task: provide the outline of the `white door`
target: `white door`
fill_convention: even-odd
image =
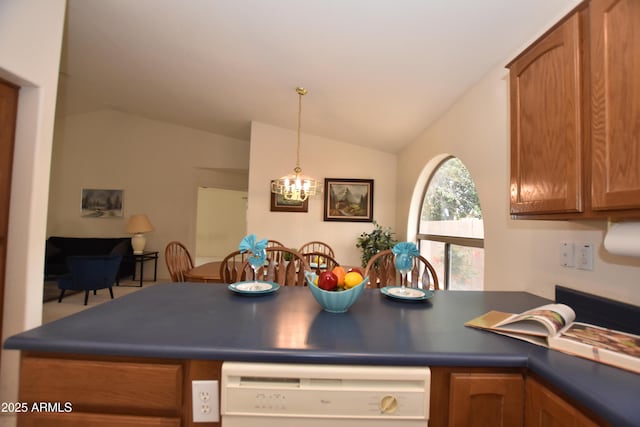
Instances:
[[[195,257],[194,261],[196,265],[215,260],[220,260],[229,253],[237,249],[239,243],[246,234],[247,192],[205,187],[198,187],[196,238]]]

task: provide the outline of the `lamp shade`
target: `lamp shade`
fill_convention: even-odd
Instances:
[[[126,232],[132,234],[146,233],[154,230],[153,226],[145,214],[135,214],[130,217],[127,227]]]

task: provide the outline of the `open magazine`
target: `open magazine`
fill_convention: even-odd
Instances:
[[[640,374],[640,336],[604,328],[584,323],[575,322],[575,312],[569,306],[562,304],[548,304],[517,314],[506,313],[497,311],[491,311],[467,322],[465,326],[487,330],[500,334],[519,339],[560,351],[635,372]]]

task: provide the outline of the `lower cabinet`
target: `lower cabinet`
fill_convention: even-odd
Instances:
[[[572,405],[563,398],[533,378],[529,377],[526,381],[525,427],[595,427],[608,425],[599,423]]]
[[[116,426],[169,427],[192,426],[213,427],[221,423],[193,423],[192,410],[191,381],[196,380],[220,380],[221,362],[209,361],[112,357],[34,353],[23,353],[21,361],[19,396],[18,426],[23,427],[35,426],[44,427]]]
[[[513,373],[451,373],[450,385],[449,426],[466,426],[470,427],[493,426],[521,426],[523,422],[524,382],[521,374]]]
[[[162,359],[23,352],[21,357],[19,399],[13,407],[18,409],[18,427],[82,427],[86,426],[107,427],[115,426],[124,427],[219,427],[220,423],[193,423],[191,382],[195,380],[220,380],[222,361]],[[606,422],[573,404],[524,368],[495,368],[431,367],[431,394],[429,427],[611,427]]]
[[[432,367],[432,384],[429,427],[476,427],[502,426],[507,427],[523,425],[524,405],[524,370],[512,369],[484,368],[458,368]]]
[[[610,427],[608,423],[578,407],[535,378],[526,369],[490,368],[472,368],[432,367],[432,379],[429,427]]]

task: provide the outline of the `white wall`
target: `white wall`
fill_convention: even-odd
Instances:
[[[247,175],[236,172],[248,169],[249,143],[193,129],[110,110],[96,112],[60,118],[56,128],[51,178],[51,191],[47,229],[47,235],[72,236],[127,236],[125,229],[128,216],[137,213],[146,213],[156,230],[147,234],[147,249],[159,250],[158,277],[161,281],[169,278],[163,254],[166,244],[172,240],[182,241],[194,256],[195,252],[198,187],[218,187],[241,190],[247,189]],[[80,216],[80,196],[82,188],[124,189],[124,218],[84,218]]]
[[[424,178],[436,164],[432,161],[450,153],[460,158],[468,168],[477,186],[483,213],[485,234],[485,290],[522,290],[550,298],[554,298],[554,286],[558,284],[637,305],[640,304],[640,259],[608,255],[602,247],[606,223],[602,221],[554,221],[510,220],[509,215],[509,144],[508,71],[499,65],[458,101],[443,117],[430,127],[413,143],[402,151],[399,156],[398,187],[398,229],[408,230],[411,236],[415,231],[413,225],[407,222],[411,203],[420,202],[413,193],[416,180],[419,188],[423,187]],[[559,248],[562,241],[591,242],[596,249],[593,272],[560,267]]]
[[[308,213],[270,212],[270,180],[292,173],[295,166],[296,131],[253,122],[251,133],[250,169],[249,178],[249,198],[247,226],[249,233],[254,233],[260,238],[271,238],[279,241],[289,247],[297,248],[307,241],[320,240],[327,242],[332,246],[340,263],[350,265],[360,265],[360,252],[355,246],[357,237],[364,231],[368,232],[373,229],[372,223],[345,222],[324,222],[322,195],[311,199]],[[393,226],[395,222],[396,155],[312,135],[302,134],[300,161],[303,173],[322,181],[326,178],[343,178],[374,179],[374,219],[383,226]]]
[[[6,271],[2,340],[15,333],[40,325],[42,317],[42,282],[45,229],[47,211],[48,185],[59,63],[65,7],[65,0],[0,0],[0,77],[21,86],[19,101],[13,168]],[[0,372],[0,402],[17,401],[18,351],[3,351]],[[15,424],[15,418],[1,413],[0,423],[7,426]]]

